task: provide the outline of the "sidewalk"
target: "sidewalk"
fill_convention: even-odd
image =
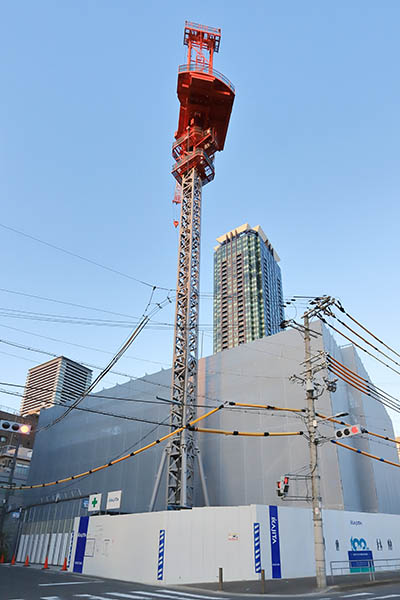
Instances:
[[[335,576],[332,582],[332,577],[327,575],[327,587],[324,592],[338,593],[352,589],[356,587],[373,587],[390,583],[400,583],[400,570],[395,571],[375,572],[375,581],[369,581],[369,574],[365,573],[349,575]],[[315,578],[310,578],[282,579],[266,580],[264,594],[269,595],[274,595],[321,594],[322,590],[318,590]],[[222,591],[231,594],[249,594],[262,595],[262,581],[238,581],[236,582],[224,582]],[[218,582],[212,583],[201,583],[184,586],[190,589],[194,588],[205,590],[220,591]]]

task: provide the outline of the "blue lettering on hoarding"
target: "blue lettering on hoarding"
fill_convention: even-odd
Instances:
[[[80,517],[76,546],[74,564],[73,568],[73,572],[82,573],[83,569],[83,564],[85,552],[89,519],[88,515],[83,517]]]
[[[272,578],[281,578],[281,567],[280,546],[279,529],[278,510],[277,506],[269,506],[270,540],[271,538],[271,552],[272,574]]]

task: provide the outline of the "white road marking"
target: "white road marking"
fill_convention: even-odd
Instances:
[[[368,600],[377,600],[377,599],[381,600],[389,598],[399,598],[400,596],[400,594],[390,594],[392,595],[378,596],[374,597]]]
[[[53,596],[51,597],[41,597],[41,599],[39,600],[60,600],[58,596],[57,597]]]
[[[117,597],[130,599],[137,600],[148,600],[148,596],[144,596],[136,595],[142,593],[142,592],[135,593],[135,595],[131,594],[112,592],[106,592],[106,594],[112,595]]]
[[[180,592],[169,590],[162,590],[155,592],[148,592],[141,590],[136,591],[130,591],[130,593],[137,594],[135,593],[141,594],[147,597],[149,596],[152,597],[156,596],[164,599],[183,600],[190,598],[208,600],[220,600],[220,597],[202,595]]]
[[[183,592],[172,590],[160,590],[160,593],[172,595],[176,595],[179,597],[181,596],[185,598],[189,597],[192,598],[199,598],[213,600],[220,600],[220,598],[218,597],[195,594],[194,594],[187,592]],[[319,600],[323,600],[325,599],[321,599]]]
[[[92,583],[101,583],[104,581],[102,580],[95,579],[93,580],[84,580],[80,581],[64,582],[55,582],[51,583],[37,584],[42,587],[55,586],[76,585],[80,585]]]
[[[87,598],[90,600],[109,600],[109,599],[103,596],[99,596],[90,594],[77,594],[73,597]]]
[[[350,598],[354,597],[370,595],[371,596],[374,594],[372,593],[364,592],[362,593],[358,593],[342,596],[340,597],[345,598]]]

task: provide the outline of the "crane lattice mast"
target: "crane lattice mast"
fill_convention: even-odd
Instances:
[[[195,417],[197,391],[198,331],[201,215],[202,187],[214,178],[214,154],[223,149],[235,94],[234,88],[227,78],[213,68],[213,54],[219,51],[221,30],[186,21],[184,33],[184,43],[188,48],[186,64],[179,66],[177,92],[180,103],[179,121],[172,152],[175,162],[172,173],[182,189],[178,258],[177,286],[172,377],[172,400],[170,422],[173,429],[183,426]],[[180,435],[172,438],[168,451],[167,476],[167,505],[168,509],[190,508],[193,504],[193,488],[195,453],[194,433],[185,429]]]

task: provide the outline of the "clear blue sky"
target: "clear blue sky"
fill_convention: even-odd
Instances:
[[[133,0],[0,1],[0,223],[160,286],[175,287],[178,234],[171,223],[174,217],[171,146],[178,116],[176,92],[177,66],[184,61],[183,28],[186,19],[222,28],[222,44],[214,66],[234,82],[237,93],[225,150],[216,160],[216,180],[204,189],[201,282],[202,293],[212,293],[212,255],[216,237],[245,222],[261,225],[280,255],[285,295],[326,293],[340,298],[345,307],[388,343],[399,349],[398,297],[399,225],[399,192],[400,86],[398,74],[400,5],[398,1],[344,0],[329,1],[137,2]],[[0,227],[1,288],[137,316],[144,310],[149,288]],[[11,317],[0,310],[0,338],[102,366],[130,332],[126,327],[49,322]],[[145,331],[118,368],[137,377],[171,363],[172,329]],[[117,320],[126,318],[0,291],[0,308],[70,317]],[[47,356],[0,343],[1,380],[24,385],[27,369]],[[369,360],[364,361],[376,384],[400,397],[399,376]],[[202,297],[201,324],[212,324],[212,299]],[[203,355],[212,351],[210,326],[202,336]],[[1,393],[0,404],[19,407],[19,399]],[[171,324],[173,309],[164,309],[156,319]],[[104,380],[105,387],[127,379],[113,375]],[[93,347],[86,350],[70,343]]]

